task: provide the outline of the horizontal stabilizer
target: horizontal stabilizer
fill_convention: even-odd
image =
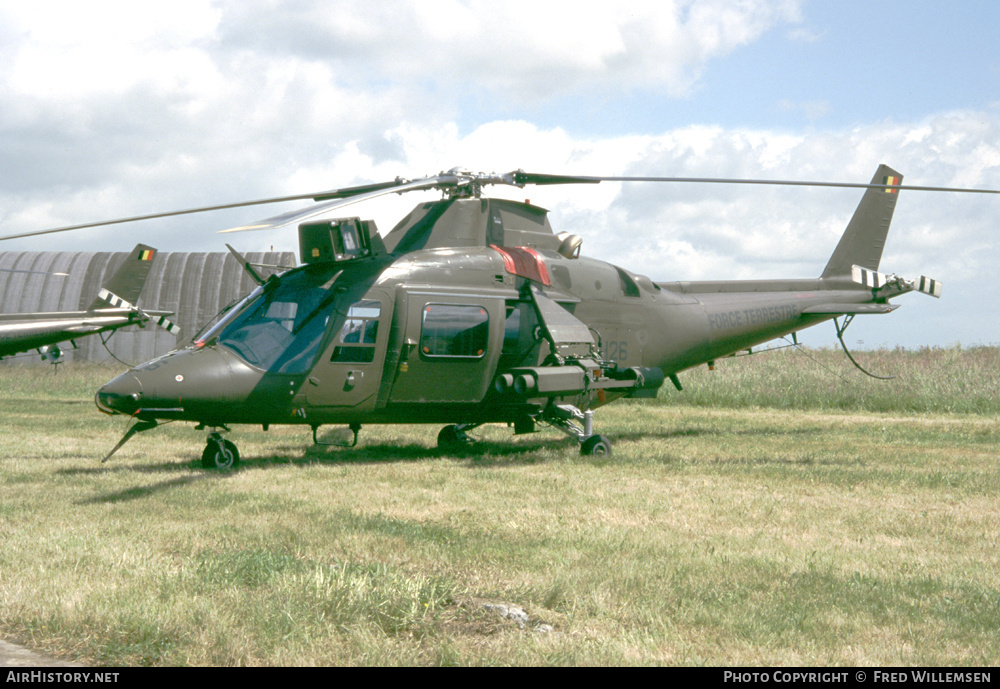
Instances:
[[[844,315],[883,314],[888,313],[898,308],[898,305],[890,304],[875,304],[869,303],[865,304],[851,303],[829,303],[809,307],[802,310],[803,314]]]

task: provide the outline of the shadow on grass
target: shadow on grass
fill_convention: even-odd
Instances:
[[[792,436],[801,437],[818,435],[826,431],[822,427],[798,428],[787,430],[775,430],[771,428],[760,428],[734,429],[726,427],[710,427],[705,426],[644,431],[612,432],[607,434],[612,443],[616,441],[637,442],[648,439],[661,439],[665,440],[687,438],[736,436],[741,437],[785,437]]]
[[[554,437],[529,441],[505,442],[478,441],[469,445],[446,449],[425,446],[418,444],[401,445],[386,444],[360,445],[354,448],[344,448],[316,445],[307,447],[300,458],[291,460],[295,465],[306,465],[314,463],[336,465],[378,464],[396,462],[406,462],[436,459],[472,460],[470,466],[513,464],[533,464],[543,460],[542,453],[562,451],[567,445],[566,438]]]
[[[149,463],[130,463],[128,457],[121,458],[116,464],[102,464],[96,458],[94,467],[76,467],[56,470],[53,474],[64,476],[96,476],[126,472],[136,474],[185,474],[143,486],[136,486],[79,500],[77,504],[106,504],[145,498],[161,492],[213,480],[224,480],[237,475],[243,471],[258,471],[281,466],[292,467],[370,465],[440,459],[450,459],[466,463],[467,467],[531,465],[545,460],[539,453],[559,452],[567,447],[567,440],[561,437],[527,442],[509,443],[480,442],[454,451],[445,451],[414,443],[402,446],[390,444],[360,445],[352,449],[319,445],[278,447],[274,453],[256,457],[243,457],[235,471],[202,469],[200,458],[192,457],[189,461]]]
[[[122,457],[116,462],[114,457],[106,463],[102,463],[96,455],[93,461],[94,466],[88,467],[78,467],[59,469],[52,473],[58,476],[97,476],[105,474],[122,472],[156,474],[154,473],[175,473],[179,471],[189,472],[194,471],[203,471],[199,459],[193,458],[189,461],[169,461],[153,464],[139,464],[127,457]]]
[[[146,486],[139,486],[77,501],[78,505],[115,503],[149,497],[160,492],[214,478],[219,478],[218,471],[214,477],[206,471],[204,474],[179,477]]]
[[[232,471],[203,469],[199,457],[192,457],[187,461],[170,461],[154,463],[134,463],[126,456],[103,465],[96,459],[93,467],[59,469],[54,474],[68,476],[88,476],[124,472],[139,474],[183,474],[144,486],[136,486],[79,500],[77,504],[104,504],[141,499],[166,491],[212,480],[224,480],[245,471],[258,471],[285,466],[293,467],[371,465],[438,460],[450,460],[465,468],[530,466],[564,456],[578,458],[578,444],[571,439],[557,435],[540,435],[508,442],[482,441],[447,450],[414,443],[403,445],[384,443],[357,446],[352,448],[329,445],[282,445],[261,456],[243,456],[238,468]],[[778,432],[765,428],[737,429],[701,427],[689,427],[611,434],[612,443],[637,443],[656,438],[667,440],[708,436],[732,436],[813,435],[823,431],[817,427]],[[773,457],[767,460],[733,459],[732,464],[817,464],[817,459],[808,457]],[[603,465],[615,463],[612,455],[583,458],[588,462]],[[661,457],[664,463],[679,461],[677,457]]]
[[[18,391],[12,391],[11,396],[0,401],[0,410],[20,411],[29,410],[38,410],[43,411],[47,408],[59,405],[63,406],[94,405],[93,397],[78,399],[68,399],[64,397],[24,397],[18,394]]]

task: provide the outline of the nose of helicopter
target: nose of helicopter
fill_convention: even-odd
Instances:
[[[268,401],[266,391],[261,392],[262,400],[255,397],[265,372],[253,368],[223,348],[191,348],[176,351],[141,365],[117,376],[98,390],[95,401],[99,410],[108,414],[121,414],[145,418],[203,420],[228,418],[244,409],[255,409]]]
[[[95,402],[99,410],[107,414],[123,414],[132,415],[138,410],[142,393],[142,384],[138,377],[130,371],[119,375],[99,389],[95,397]]]
[[[99,410],[109,414],[144,415],[176,412],[193,397],[214,392],[214,383],[222,388],[229,375],[229,367],[220,364],[219,354],[206,351],[179,350],[141,365],[121,374],[107,383],[97,392],[95,401]],[[205,381],[206,385],[190,385],[194,381]]]

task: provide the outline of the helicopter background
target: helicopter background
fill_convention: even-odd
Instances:
[[[0,235],[92,221],[433,174],[457,165],[484,172],[516,170],[567,174],[745,177],[864,182],[882,161],[903,173],[906,183],[1000,189],[1000,5],[988,0],[953,3],[901,1],[828,3],[817,0],[653,2],[481,2],[477,0],[337,2],[12,2],[0,0]],[[583,235],[583,252],[660,280],[817,277],[862,194],[857,190],[603,183],[596,186],[496,190],[496,195],[531,201],[550,209],[553,229]],[[858,319],[847,337],[852,347],[1000,344],[1000,256],[995,239],[1000,202],[995,196],[903,192],[881,266],[884,272],[935,277],[945,284],[944,299],[908,302],[894,315]],[[241,251],[296,250],[295,229],[224,236],[214,232],[303,205],[291,204],[210,213],[0,243],[0,251],[125,251],[141,240],[167,251],[221,251],[228,240]],[[416,203],[434,196],[411,194],[342,209],[337,214],[374,218],[383,235]],[[804,331],[802,343],[835,346],[833,327]]]

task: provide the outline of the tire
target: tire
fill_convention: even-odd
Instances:
[[[437,446],[441,449],[453,449],[461,445],[457,432],[456,425],[449,425],[442,428],[437,437]]]
[[[470,446],[472,443],[469,437],[464,433],[458,430],[458,426],[453,424],[443,427],[439,433],[437,439],[438,448],[445,451],[455,451]]]
[[[593,435],[582,443],[580,450],[581,454],[586,456],[597,455],[608,455],[612,454],[610,440],[604,436],[600,435]]]
[[[214,439],[210,439],[207,444],[202,456],[202,465],[204,469],[225,470],[234,470],[239,464],[239,453],[235,444],[227,440],[222,440],[222,446],[220,449],[220,443]]]

